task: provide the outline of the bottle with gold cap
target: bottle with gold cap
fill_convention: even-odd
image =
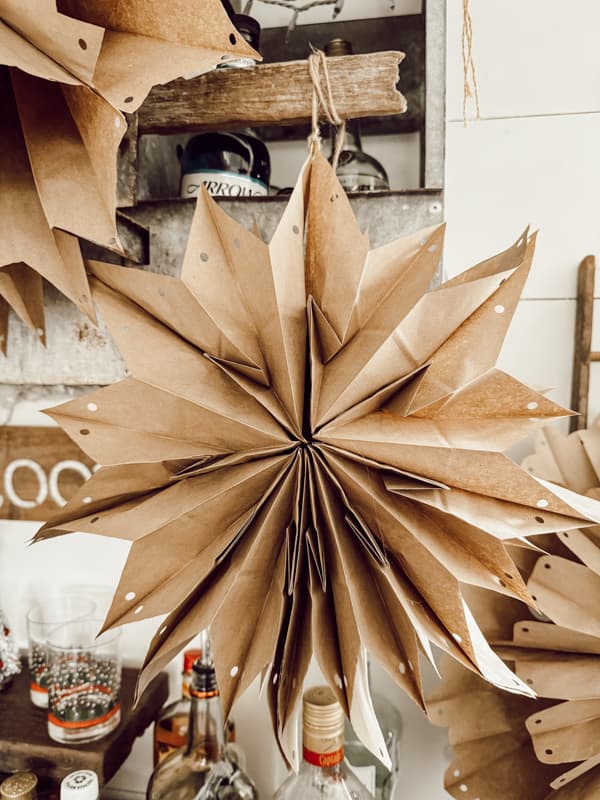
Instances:
[[[274,800],[347,800],[373,800],[373,796],[352,771],[344,757],[344,725],[345,715],[332,690],[324,685],[306,690],[303,699],[303,759],[298,773],[288,777],[274,795]]]
[[[37,777],[34,773],[26,771],[15,773],[3,781],[0,785],[0,796],[1,800],[36,800],[38,781]]]
[[[343,145],[339,155],[336,174],[342,186],[346,192],[376,192],[390,189],[387,173],[378,160],[363,151],[361,141],[359,120],[354,119],[346,121]],[[351,55],[353,51],[352,43],[340,38],[334,38],[328,42],[325,48],[325,52],[328,57]],[[332,157],[336,147],[336,139],[332,137],[330,161]]]

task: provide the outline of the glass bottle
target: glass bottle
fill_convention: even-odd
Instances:
[[[38,780],[34,773],[26,771],[17,772],[4,780],[0,785],[0,798],[3,800],[36,800]]]
[[[182,677],[182,694],[181,698],[164,707],[158,716],[154,726],[153,747],[153,763],[154,767],[168,755],[187,744],[191,703],[190,688],[192,676],[193,663],[202,656],[202,649],[189,649],[184,652],[184,657]],[[226,751],[229,758],[239,764],[243,770],[246,765],[246,756],[241,746],[236,740],[236,732],[235,721],[229,717],[225,724]],[[205,641],[208,647],[208,634],[205,632]]]
[[[191,138],[186,145],[181,158],[181,182],[180,195],[185,198],[196,197],[202,184],[210,195],[234,198],[256,196],[264,196],[268,195],[270,176],[270,157],[265,144],[248,130],[199,134]]]
[[[363,151],[360,136],[360,122],[356,119],[346,121],[343,146],[339,155],[336,174],[342,186],[346,192],[375,192],[389,190],[389,182],[387,174],[383,166],[373,157]],[[328,57],[349,55],[353,53],[352,43],[340,38],[334,38],[328,42],[325,48],[325,52]],[[332,136],[330,162],[332,161],[336,146],[335,129],[332,129]]]
[[[99,796],[99,783],[97,774],[91,770],[78,770],[69,774],[61,781],[60,790],[60,800],[98,800]]]
[[[376,800],[390,800],[398,777],[400,742],[403,724],[401,713],[391,701],[376,692],[372,692],[373,705],[377,719],[381,728],[392,765],[391,771],[367,749],[355,732],[348,719],[345,723],[345,746],[346,756],[350,765],[365,785],[374,787],[373,792]]]
[[[202,184],[212,196],[242,197],[267,195],[269,190],[270,172],[270,157],[266,146],[249,128],[238,131],[222,131],[200,134],[191,138],[187,143],[181,157],[181,173],[180,196],[187,198],[196,196]],[[236,14],[231,17],[239,32],[256,51],[259,47],[260,24],[248,15]],[[223,64],[220,68],[248,68],[255,65],[251,58],[241,58]]]
[[[157,718],[154,728],[153,751],[154,767],[170,753],[186,745],[191,702],[190,695],[190,686],[192,674],[192,668],[195,660],[201,657],[202,651],[198,649],[189,649],[184,652],[182,679],[182,693],[181,698],[164,707]]]
[[[193,800],[198,798],[207,780],[211,778],[211,788],[215,784],[214,775],[219,774],[218,793],[214,796],[221,800],[237,800],[256,800],[257,794],[254,785],[237,764],[228,760],[225,749],[222,714],[214,667],[204,647],[202,659],[195,662],[193,666],[192,682],[190,687],[191,703],[187,745],[171,753],[158,764],[151,777],[147,791],[147,800]],[[212,796],[203,791],[202,797]]]
[[[303,698],[303,759],[298,773],[289,776],[274,795],[274,800],[358,800],[372,800],[373,796],[354,774],[344,757],[344,713],[331,689],[325,686],[318,686],[306,691]]]
[[[246,14],[237,14],[233,13],[230,17],[237,30],[247,43],[251,45],[255,51],[259,52],[260,36],[261,28],[259,22],[254,18]],[[218,69],[237,68],[251,68],[255,66],[256,62],[249,57],[241,57],[234,60],[218,65]]]

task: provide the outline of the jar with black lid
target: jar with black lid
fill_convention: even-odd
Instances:
[[[270,157],[265,145],[249,128],[237,131],[220,131],[193,136],[188,142],[181,157],[181,178],[180,195],[187,198],[196,196],[202,185],[212,196],[240,197],[268,195],[270,176]],[[232,15],[232,20],[243,37],[256,51],[259,47],[260,25],[254,18],[241,14]],[[245,58],[223,64],[220,69],[247,68],[254,66],[254,61]]]

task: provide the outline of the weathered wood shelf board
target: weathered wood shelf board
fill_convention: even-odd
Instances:
[[[419,13],[387,17],[383,19],[373,18],[350,20],[337,19],[326,24],[298,24],[291,33],[285,28],[266,28],[261,31],[260,48],[265,64],[304,59],[312,46],[324,50],[331,38],[342,38],[352,43],[355,53],[370,54],[382,51],[400,51],[406,54],[400,66],[398,89],[407,99],[407,109],[402,114],[377,118],[364,118],[361,123],[362,135],[411,133],[422,131],[425,121],[425,14]],[[273,125],[257,128],[257,134],[265,141],[288,139],[304,139],[308,134],[308,126],[286,126]]]
[[[261,64],[249,69],[216,70],[191,80],[178,80],[154,88],[138,113],[138,134],[220,130],[224,127],[252,127],[276,123],[280,125],[294,125],[310,121],[312,97],[312,84],[306,60],[273,64]],[[376,53],[329,58],[328,65],[331,83],[335,88],[335,103],[340,116],[347,119],[362,117],[396,115],[406,111],[406,99],[396,88],[399,67],[404,55],[396,50]]]
[[[134,742],[154,720],[158,712],[168,698],[168,675],[162,672],[151,684],[136,707],[132,707],[138,671],[129,667],[123,670],[121,700],[122,720],[119,726],[108,736],[93,743],[69,746],[55,742],[47,736],[46,710],[32,706],[29,696],[29,680],[26,662],[24,658],[23,670],[0,694],[0,761],[3,771],[32,770],[39,776],[59,781],[74,769],[91,769],[97,773],[101,784],[105,783],[113,776],[129,754]]]

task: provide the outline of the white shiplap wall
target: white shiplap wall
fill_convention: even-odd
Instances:
[[[462,126],[462,69],[460,50],[462,2],[448,0],[448,107],[446,197],[447,236],[446,269],[451,275],[511,243],[528,223],[540,230],[538,253],[530,279],[502,353],[499,365],[539,388],[552,386],[555,399],[569,403],[576,267],[583,255],[600,251],[598,188],[600,173],[600,55],[596,41],[600,23],[600,4],[595,0],[504,0],[471,0],[474,34],[474,51],[480,90],[482,120]],[[125,543],[80,535],[30,548],[25,545],[35,530],[34,525],[0,522],[0,604],[7,612],[20,639],[24,641],[23,614],[32,597],[60,584],[115,585],[126,554]],[[403,708],[405,722],[403,775],[398,800],[442,800],[447,797],[440,785],[447,757],[443,732],[429,727],[418,712],[377,672],[376,683]],[[248,752],[250,771],[257,777],[262,798],[268,797],[284,773],[271,736],[264,704],[252,690],[241,702],[236,715],[242,743]],[[113,791],[143,794],[150,767],[149,738],[139,741],[132,756],[112,783]],[[128,629],[124,638],[127,660],[139,661],[154,627],[152,623],[140,623]],[[388,14],[388,0],[347,0],[347,15],[357,16]],[[34,404],[17,407],[13,424],[43,424]],[[592,410],[599,409],[600,367],[596,367],[591,399]],[[415,0],[406,0],[397,10],[411,10]]]

